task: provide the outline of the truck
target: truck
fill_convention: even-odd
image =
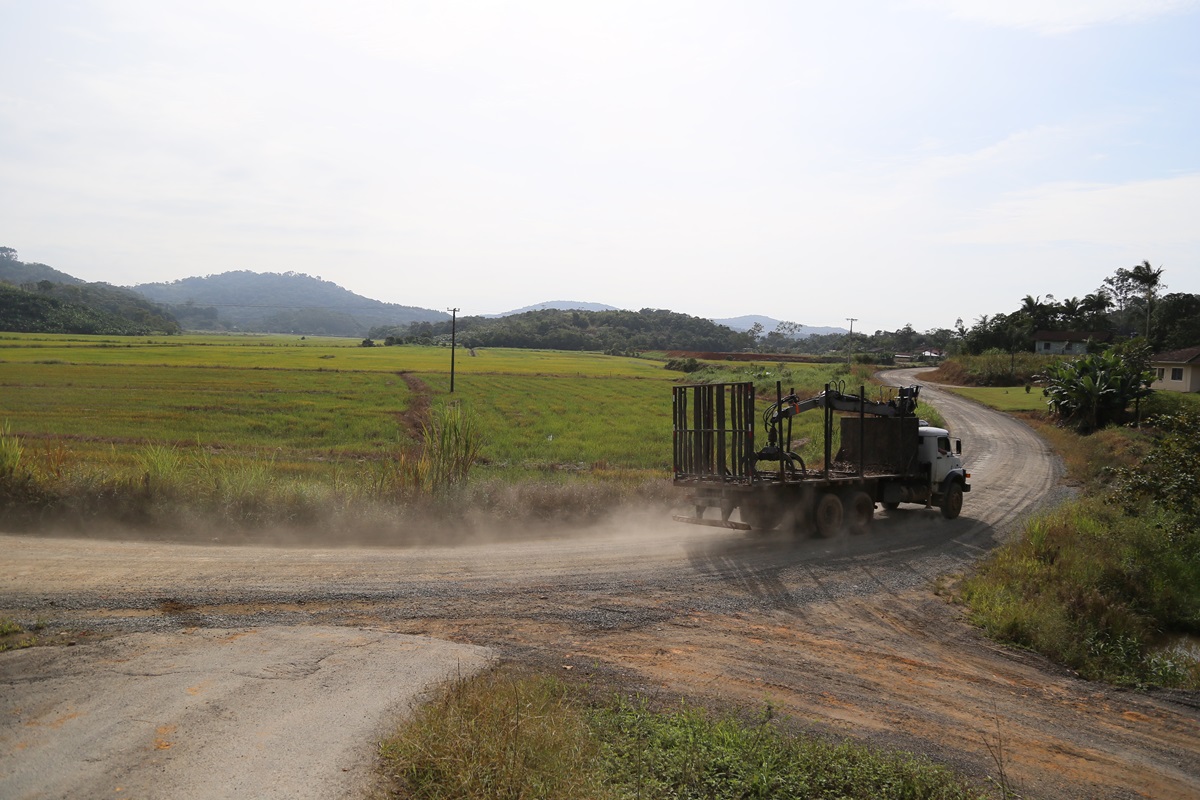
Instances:
[[[755,445],[756,391],[753,382],[721,383],[679,385],[673,386],[673,445],[674,485],[685,491],[695,514],[674,516],[677,521],[744,530],[769,530],[781,527],[831,538],[845,532],[863,532],[871,525],[877,503],[890,510],[907,503],[939,508],[945,519],[955,519],[961,511],[970,476],[963,465],[961,439],[952,438],[947,429],[931,426],[916,415],[920,386],[900,387],[893,398],[868,400],[864,386],[855,394],[847,393],[843,382],[828,383],[818,395],[801,399],[792,388],[786,396],[777,382],[774,401],[767,405],[760,417],[766,440],[762,447]],[[823,412],[823,462],[810,467],[793,449],[792,423],[797,415],[819,409]]]

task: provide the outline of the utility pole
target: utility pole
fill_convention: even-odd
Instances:
[[[456,332],[456,315],[459,308],[451,308],[452,318],[452,350],[450,376],[450,393],[454,393],[455,373]]]
[[[852,348],[852,344],[853,326],[854,322],[858,320],[858,318],[845,318],[849,321],[850,325],[849,333],[847,339],[847,366],[851,366]]]

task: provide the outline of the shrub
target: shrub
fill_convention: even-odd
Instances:
[[[1043,394],[1047,397],[1051,413],[1063,422],[1083,432],[1089,432],[1121,420],[1129,405],[1152,394],[1149,387],[1154,375],[1148,370],[1144,346],[1111,347],[1102,353],[1086,355],[1080,358],[1051,365],[1040,378],[1044,384]]]
[[[690,373],[696,372],[704,367],[695,357],[690,357],[685,359],[671,359],[666,362],[665,369]]]

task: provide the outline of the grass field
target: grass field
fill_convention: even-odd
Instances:
[[[1028,393],[1022,387],[945,387],[957,394],[1001,411],[1009,413],[1018,412],[1043,412],[1047,410],[1046,399],[1039,388],[1033,387]]]
[[[366,499],[391,503],[444,484],[428,472],[436,459],[423,450],[433,421],[453,406],[472,435],[470,483],[570,482],[668,485],[671,465],[671,384],[678,381],[754,380],[763,396],[773,396],[776,380],[808,397],[832,379],[860,385],[867,373],[843,374],[841,365],[717,364],[693,376],[665,369],[663,360],[553,351],[458,348],[452,393],[448,347],[362,347],[360,340],[257,335],[225,335],[134,338],[7,334],[0,336],[0,442],[9,454],[9,484],[19,474],[29,478],[0,503],[62,507],[137,496],[137,511],[122,510],[121,518],[156,519],[169,507],[186,507],[191,501],[236,520],[244,507],[279,506],[286,521],[311,516],[313,507],[343,507]],[[811,465],[820,459],[820,413],[796,419],[793,445]]]
[[[358,340],[217,336],[125,341],[118,338],[9,335],[0,340],[0,386],[5,392],[0,413],[16,434],[34,441],[64,443],[81,453],[120,450],[149,442],[247,452],[271,452],[277,460],[370,456],[412,444],[412,427],[401,420],[413,400],[403,372],[427,384],[434,399],[449,399],[450,350],[437,347],[360,347]],[[658,413],[669,421],[669,381],[678,374],[665,371],[660,363],[586,353],[458,350],[454,398],[480,415],[488,441],[487,460],[496,463],[568,463],[606,461],[649,468],[662,468],[666,436],[649,448],[639,432]]]
[[[276,464],[376,457],[414,444],[414,422],[403,417],[414,408],[413,379],[433,404],[454,400],[478,416],[486,465],[516,467],[616,467],[665,473],[670,467],[670,383],[691,377],[664,369],[661,361],[584,353],[526,350],[458,350],[455,361],[455,394],[450,396],[450,351],[443,347],[361,347],[358,340],[246,335],[123,338],[11,334],[0,337],[0,384],[4,397],[0,418],[35,451],[66,446],[81,459],[96,457],[128,463],[138,446],[153,443],[231,453],[269,454]],[[830,365],[789,365],[784,372],[766,362],[764,366],[736,365],[726,380],[753,379],[766,386],[778,378],[807,395],[834,376]],[[706,380],[723,377],[709,369]]]

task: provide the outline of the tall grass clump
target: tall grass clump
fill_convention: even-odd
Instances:
[[[173,495],[183,487],[184,458],[178,449],[174,446],[152,443],[143,447],[137,455],[137,464],[142,474],[142,484],[147,492],[156,492],[160,494]]]
[[[18,437],[12,434],[9,423],[5,421],[0,427],[0,481],[9,481],[17,475],[21,465],[24,449]]]
[[[713,715],[687,704],[665,711],[652,710],[645,698],[584,702],[581,693],[554,678],[517,676],[508,670],[498,670],[450,685],[442,696],[422,708],[381,750],[384,767],[396,782],[393,796],[416,800],[518,798],[605,798],[739,800],[754,798],[980,798],[986,796],[946,769],[906,753],[880,751],[847,742],[838,743],[783,731],[770,706],[751,722]]]
[[[397,796],[417,800],[474,800],[495,799],[582,800],[612,797],[601,785],[595,769],[596,742],[591,738],[583,709],[573,700],[566,685],[551,678],[522,679],[502,671],[493,671],[448,685],[442,696],[418,710],[412,720],[380,747],[388,773],[399,783]]]
[[[423,456],[428,462],[429,479],[433,491],[438,491],[465,481],[471,469],[479,459],[483,441],[477,418],[473,413],[458,403],[449,403],[435,408],[431,423],[424,426]]]
[[[0,509],[7,522],[16,526],[23,526],[37,519],[43,509],[54,502],[53,495],[46,491],[33,472],[26,456],[25,448],[18,436],[12,433],[6,420],[0,427]]]
[[[422,426],[422,441],[418,447],[399,451],[394,458],[376,465],[369,474],[368,480],[373,494],[378,498],[425,499],[441,497],[450,489],[466,482],[472,469],[479,460],[483,444],[482,432],[476,415],[457,402],[434,407],[430,420]]]

